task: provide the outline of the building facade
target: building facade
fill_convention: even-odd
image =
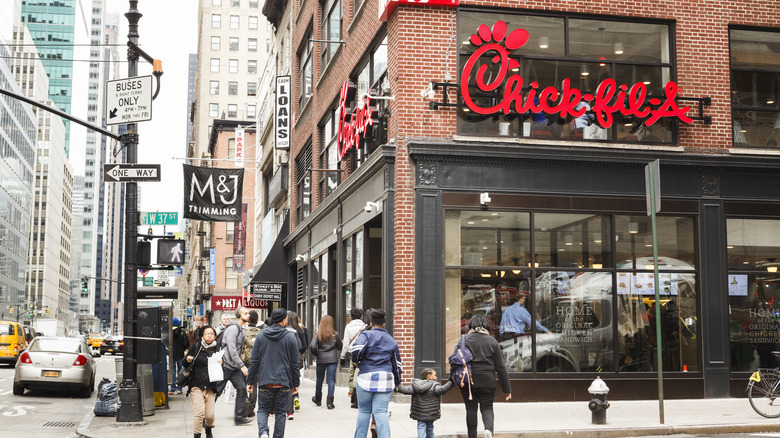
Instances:
[[[297,308],[309,325],[326,310],[343,327],[349,307],[382,307],[389,312],[388,326],[400,345],[406,379],[428,366],[448,374],[446,359],[473,316],[485,316],[499,344],[514,387],[513,400],[584,400],[590,397],[583,389],[597,374],[609,382],[611,398],[654,398],[660,355],[668,398],[740,396],[750,371],[775,364],[770,351],[778,347],[776,264],[780,258],[780,201],[778,164],[780,64],[780,22],[765,2],[681,5],[679,10],[649,2],[529,2],[521,10],[509,2],[436,2],[439,6],[403,2],[334,1],[293,3],[293,127],[290,170],[291,232],[285,243],[290,282],[285,305]],[[654,225],[646,205],[645,166],[658,159],[661,205]],[[516,321],[520,306],[531,316],[525,325]],[[661,351],[659,356],[655,327],[661,323]],[[277,1],[275,10],[285,10],[287,2]]]

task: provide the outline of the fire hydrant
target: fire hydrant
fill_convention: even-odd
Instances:
[[[606,411],[610,405],[607,400],[607,396],[609,389],[601,378],[597,377],[592,383],[587,391],[591,394],[592,398],[588,405],[588,406],[592,413],[592,424],[606,424]]]

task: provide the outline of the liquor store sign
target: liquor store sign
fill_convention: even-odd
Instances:
[[[543,88],[535,81],[526,84],[522,75],[510,73],[519,67],[519,62],[510,57],[510,53],[522,47],[530,39],[526,29],[518,29],[508,32],[506,23],[499,20],[491,27],[482,23],[468,40],[476,49],[466,62],[461,74],[460,87],[463,102],[470,111],[483,115],[542,113],[550,115],[580,117],[590,108],[598,125],[604,128],[612,127],[615,113],[644,119],[644,124],[649,126],[664,118],[675,118],[684,123],[691,123],[692,119],[687,115],[690,106],[678,107],[676,101],[679,86],[674,82],[668,82],[663,86],[665,96],[648,98],[646,85],[642,82],[618,85],[614,79],[606,79],[597,86],[595,93],[585,93],[573,87],[569,79],[563,79],[561,88],[549,87]],[[486,93],[493,93],[500,89],[504,91],[494,99],[472,98],[475,89],[482,96]],[[492,69],[489,62],[483,62],[492,57]]]

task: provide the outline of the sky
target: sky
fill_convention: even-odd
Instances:
[[[162,60],[163,72],[160,91],[152,106],[152,120],[138,123],[139,142],[138,151],[138,164],[161,164],[161,182],[138,183],[141,202],[141,211],[179,212],[179,231],[183,230],[183,191],[182,160],[174,160],[173,157],[183,158],[186,154],[187,91],[189,53],[197,53],[197,0],[138,0],[138,10],[143,16],[139,22],[139,46],[152,57]],[[87,81],[78,79],[88,76],[88,62],[75,62],[72,114],[86,121],[86,107]],[[84,165],[86,129],[71,123],[71,146],[70,159],[76,175],[84,175]],[[120,33],[121,43],[127,43],[127,20],[123,14],[129,10],[129,0],[107,0],[107,11],[120,13]],[[88,29],[83,22],[81,10],[77,10],[77,21],[76,44],[89,44]],[[152,66],[141,58],[138,65],[139,76],[152,75]],[[85,20],[90,21],[91,0],[81,0]],[[88,47],[80,45],[74,59],[88,59]],[[120,78],[127,78],[127,63],[123,62],[120,67]],[[126,47],[119,50],[121,59],[126,60]],[[169,226],[165,231],[178,231]]]

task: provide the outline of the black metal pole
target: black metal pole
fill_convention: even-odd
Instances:
[[[117,417],[117,422],[142,422],[142,396],[137,377],[137,344],[136,335],[137,285],[135,279],[136,275],[137,239],[137,182],[127,182],[125,188],[126,192],[125,201],[126,214],[125,219],[125,258],[124,315],[125,351],[123,363],[123,380],[120,385],[118,393],[120,402]],[[128,21],[128,41],[134,44],[138,44],[138,23],[142,15],[137,8],[138,0],[129,0],[130,8],[125,15]],[[125,145],[127,149],[127,163],[136,163],[138,139],[136,123],[128,123]],[[128,78],[137,76],[139,54],[131,48],[128,51]]]

